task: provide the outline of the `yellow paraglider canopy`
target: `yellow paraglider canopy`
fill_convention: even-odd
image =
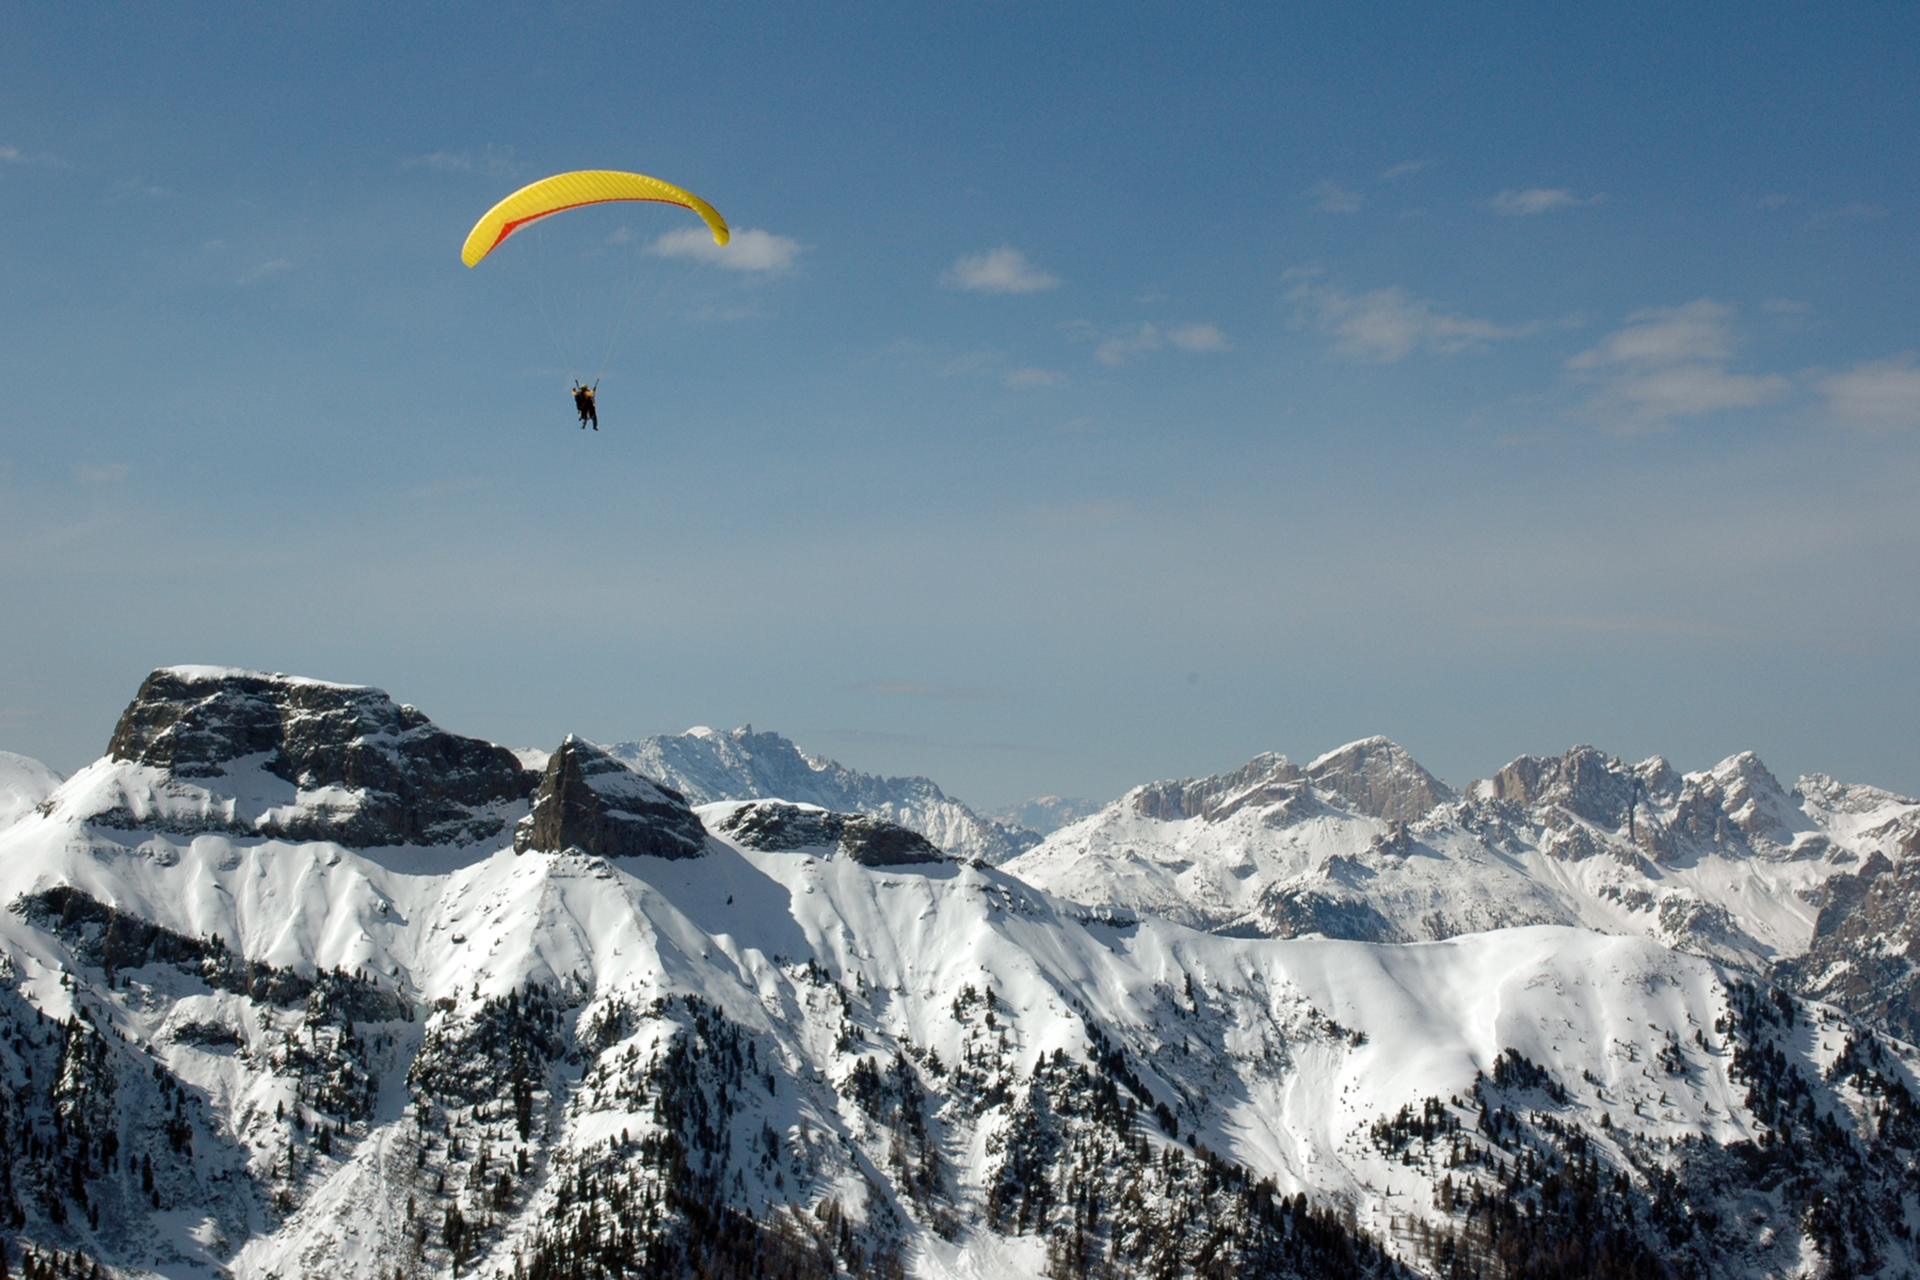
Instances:
[[[623,200],[654,201],[677,205],[694,211],[706,222],[717,245],[727,244],[731,234],[723,217],[704,200],[677,186],[640,174],[617,171],[591,170],[563,173],[537,181],[509,195],[486,212],[467,237],[462,252],[463,263],[472,268],[506,238],[524,225],[559,212],[588,204]]]

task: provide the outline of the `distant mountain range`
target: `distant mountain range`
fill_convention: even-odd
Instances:
[[[1039,843],[1041,833],[980,815],[924,777],[882,777],[858,772],[831,760],[804,753],[778,733],[755,732],[750,725],[725,732],[699,726],[684,733],[615,743],[607,749],[631,768],[670,784],[696,805],[725,800],[779,799],[879,817],[916,831],[954,855],[998,864]]]
[[[1142,785],[1005,865],[1007,872],[1071,900],[1158,915],[1199,929],[1243,936],[1319,936],[1406,943],[1524,925],[1552,924],[1630,935],[1775,976],[1805,994],[1828,999],[1920,1042],[1920,992],[1906,953],[1920,917],[1920,803],[1878,789],[1812,775],[1789,791],[1749,752],[1700,773],[1682,774],[1658,757],[1630,765],[1585,746],[1549,758],[1523,757],[1458,794],[1384,738],[1350,744],[1302,767],[1270,754],[1217,777]]]
[[[1271,754],[1217,777],[1143,785],[997,865],[954,847],[996,829],[922,779],[868,780],[750,729],[518,753],[449,731],[376,689],[218,667],[157,670],[126,707],[103,757],[66,780],[20,756],[0,756],[0,1245],[9,1275],[283,1278],[842,1277],[1709,1277],[1920,1276],[1920,1055],[1910,1034],[1915,802],[1815,777],[1787,791],[1749,754],[1694,775],[1584,749],[1515,763],[1456,792],[1382,738],[1363,740],[1299,767]],[[885,803],[920,822],[952,821],[945,841],[875,812]]]

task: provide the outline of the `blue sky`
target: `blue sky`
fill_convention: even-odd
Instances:
[[[1807,769],[1920,793],[1920,271],[1916,271],[1920,11],[1909,5],[1478,6],[1465,16],[1412,6],[576,5],[55,5],[16,11],[0,60],[0,744],[70,770],[97,754],[141,675],[167,662],[225,662],[381,685],[455,729],[526,745],[752,722],[867,770],[926,773],[980,805],[1215,771],[1268,748],[1302,757],[1380,731],[1455,783],[1579,741],[1694,768],[1751,747],[1787,778]],[[631,168],[700,192],[742,232],[727,255],[691,253],[690,215],[657,205],[584,210],[515,237],[473,271],[457,258],[466,230],[495,199],[547,172]],[[601,433],[574,429],[567,373],[603,373]]]

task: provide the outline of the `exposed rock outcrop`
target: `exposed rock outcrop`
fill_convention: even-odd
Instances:
[[[716,832],[751,848],[773,851],[832,846],[841,854],[868,867],[920,864],[948,861],[947,855],[920,834],[902,826],[866,815],[837,813],[811,806],[796,805],[778,801],[759,801],[739,806],[716,825]]]
[[[1781,977],[1795,989],[1867,1017],[1909,1041],[1920,1041],[1920,857],[1920,837],[1909,831],[1897,865],[1877,851],[1868,857],[1857,873],[1831,878],[1823,887],[1813,940],[1806,953],[1783,963]]]
[[[209,799],[198,811],[176,804],[162,810],[103,812],[97,820],[110,825],[233,831],[291,839],[327,839],[352,847],[473,842],[499,834],[508,819],[495,809],[524,800],[536,780],[505,747],[443,731],[411,705],[397,704],[382,690],[282,675],[207,667],[175,667],[153,671],[119,720],[108,749],[108,760],[156,767]],[[260,772],[291,786],[282,794],[262,794],[256,779]]]
[[[549,758],[529,815],[516,826],[515,851],[561,851],[572,848],[600,857],[648,856],[672,859],[700,857],[706,850],[706,831],[681,794],[634,771],[600,747],[570,735]]]
[[[1196,817],[1216,822],[1249,805],[1257,807],[1281,803],[1301,790],[1302,771],[1283,755],[1264,752],[1234,771],[1206,778],[1150,783],[1137,788],[1131,794],[1132,808],[1142,816],[1162,821],[1176,821]]]
[[[1357,811],[1369,816],[1404,823],[1418,820],[1438,805],[1456,799],[1454,791],[1416,762],[1405,750],[1385,737],[1375,736],[1349,744],[1308,764],[1303,775],[1321,790],[1336,793]]]

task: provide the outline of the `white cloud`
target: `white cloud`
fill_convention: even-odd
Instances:
[[[1586,369],[1621,363],[1670,364],[1688,360],[1722,360],[1731,356],[1734,344],[1731,326],[1732,308],[1703,298],[1679,307],[1646,309],[1628,315],[1628,326],[1604,337],[1599,345],[1571,358],[1569,368]]]
[[[15,146],[9,145],[0,145],[0,164],[10,164],[62,168],[71,168],[70,164],[56,156],[46,153],[28,153]]]
[[[1007,386],[1016,388],[1056,386],[1066,382],[1066,375],[1059,371],[1036,367],[1023,367],[1010,370],[1004,375],[1004,381]]]
[[[1920,425],[1920,372],[1914,352],[1907,352],[1885,360],[1860,362],[1848,370],[1821,378],[1815,386],[1828,397],[1829,419],[1836,425],[1876,432],[1910,429]]]
[[[1062,282],[1059,278],[1038,268],[1019,251],[1008,246],[989,251],[961,256],[941,277],[939,282],[948,287],[987,293],[1030,293],[1057,288]]]
[[[1864,222],[1876,220],[1886,216],[1888,211],[1884,206],[1868,203],[1854,203],[1845,206],[1816,213],[1807,221],[1810,227],[1819,227],[1848,222]]]
[[[1171,328],[1167,333],[1167,338],[1176,347],[1189,352],[1212,352],[1229,350],[1230,343],[1222,331],[1212,323],[1194,323]]]
[[[1364,204],[1364,198],[1360,193],[1345,188],[1331,180],[1325,180],[1315,185],[1307,194],[1314,199],[1316,207],[1322,211],[1332,213],[1349,213],[1358,212]]]
[[[510,146],[496,146],[489,144],[482,153],[439,151],[401,161],[401,169],[422,168],[441,173],[478,173],[489,176],[500,176],[511,172],[517,167],[514,162],[514,149]]]
[[[1643,372],[1628,372],[1611,382],[1607,395],[1629,408],[1629,425],[1655,425],[1675,418],[1695,416],[1737,408],[1753,407],[1773,400],[1791,388],[1787,379],[1779,375],[1753,375],[1730,373],[1718,364],[1691,363]]]
[[[1421,171],[1431,167],[1433,161],[1427,160],[1408,160],[1392,166],[1381,174],[1381,181],[1389,181]]]
[[[1233,349],[1231,342],[1217,326],[1204,322],[1185,323],[1164,330],[1150,322],[1119,328],[1099,328],[1081,323],[1066,331],[1069,342],[1095,341],[1094,360],[1111,367],[1121,366],[1137,355],[1171,346],[1187,352],[1219,352]]]
[[[688,257],[740,271],[781,272],[789,270],[803,247],[795,240],[756,229],[745,229],[733,232],[728,244],[723,246],[714,243],[710,232],[704,227],[686,227],[665,233],[650,244],[644,252],[664,257]]]
[[[1095,350],[1095,359],[1106,365],[1117,367],[1125,363],[1128,357],[1135,354],[1159,349],[1163,344],[1162,334],[1152,323],[1143,323],[1139,328],[1108,338]]]
[[[1414,298],[1397,286],[1355,295],[1334,288],[1302,284],[1285,295],[1298,305],[1292,321],[1295,327],[1312,327],[1335,338],[1335,351],[1352,359],[1382,362],[1398,361],[1417,349],[1451,354],[1538,331],[1539,325],[1503,326],[1491,321],[1438,312],[1430,301]]]
[[[237,279],[236,283],[240,285],[249,285],[270,277],[293,269],[293,263],[284,259],[276,259],[260,263]]]
[[[1595,203],[1603,199],[1599,194],[1583,199],[1575,196],[1569,189],[1528,188],[1502,190],[1489,201],[1488,207],[1498,213],[1511,216],[1522,216],[1538,214],[1561,208],[1577,207]]]
[[[1657,426],[1675,419],[1761,405],[1786,393],[1792,386],[1782,375],[1731,373],[1725,365],[1737,346],[1732,307],[1703,298],[1679,307],[1646,309],[1629,315],[1627,326],[1606,336],[1595,346],[1569,359],[1566,366],[1578,375],[1599,382],[1599,392],[1588,407],[1628,429]]]

